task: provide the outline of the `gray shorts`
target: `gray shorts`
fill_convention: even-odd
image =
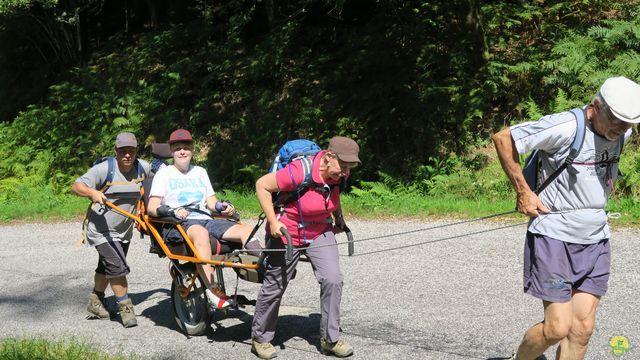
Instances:
[[[130,243],[123,243],[120,241],[112,241],[95,246],[99,256],[98,265],[94,272],[105,275],[108,278],[114,278],[128,275],[130,273],[130,269],[126,261],[126,257]]]
[[[527,232],[524,251],[524,275],[523,280],[524,292],[546,301],[560,303],[570,301],[574,291],[578,290],[598,296],[604,296],[608,288],[608,282],[611,262],[610,257],[610,244],[608,238],[594,244],[585,245],[565,242],[542,235]]]

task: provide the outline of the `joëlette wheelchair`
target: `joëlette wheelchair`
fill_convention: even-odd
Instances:
[[[204,254],[199,254],[193,242],[189,237],[178,219],[170,217],[162,218],[152,217],[146,214],[146,202],[142,201],[135,214],[125,211],[110,202],[104,202],[108,207],[135,221],[140,232],[147,235],[151,238],[151,247],[150,252],[156,253],[160,257],[165,257],[171,262],[169,271],[172,278],[170,296],[176,322],[179,327],[188,335],[196,336],[204,334],[211,323],[215,311],[219,311],[209,305],[205,295],[205,284],[196,269],[196,264],[209,264],[213,266],[215,275],[220,288],[225,291],[223,268],[228,267],[233,268],[239,278],[252,282],[260,283],[262,279],[260,264],[264,255],[258,256],[243,253],[240,244],[215,240],[214,255],[208,257]],[[165,240],[162,234],[163,228],[174,225],[182,236],[182,241]],[[234,294],[235,306],[242,306],[251,303],[245,296]],[[229,220],[239,222],[239,218]]]
[[[134,220],[139,231],[143,234],[147,234],[151,238],[152,250],[160,256],[169,259],[172,282],[170,296],[176,322],[182,331],[191,336],[204,335],[211,323],[216,309],[207,302],[204,283],[196,269],[196,264],[209,264],[213,266],[217,281],[222,290],[225,291],[223,268],[232,268],[239,278],[251,282],[262,283],[262,265],[266,252],[262,251],[260,256],[251,255],[242,250],[240,244],[215,240],[218,245],[215,249],[216,253],[210,257],[200,254],[177,218],[158,218],[149,216],[146,211],[151,180],[151,176],[141,189],[142,199],[134,214],[123,210],[107,200],[106,205],[115,211]],[[171,241],[163,238],[162,229],[167,226],[176,226],[183,239],[179,242]],[[290,262],[294,250],[289,233],[284,228],[281,229],[287,240],[286,251],[286,259]],[[235,307],[253,303],[244,296],[234,293]],[[349,255],[353,255],[353,240],[350,230],[344,229],[349,241],[348,246]],[[228,220],[241,222],[239,218]],[[264,218],[262,216],[259,225]],[[302,261],[307,260],[303,256]]]

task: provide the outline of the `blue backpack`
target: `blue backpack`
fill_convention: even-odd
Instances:
[[[580,108],[576,108],[571,110],[576,119],[577,123],[576,133],[568,155],[561,166],[556,169],[539,187],[537,181],[540,158],[539,160],[539,150],[534,150],[525,161],[525,165],[523,170],[523,174],[530,188],[535,194],[539,194],[564,171],[567,167],[573,163],[579,154],[582,148],[585,136],[586,122],[584,110]]]
[[[304,175],[303,181],[297,185],[297,190],[289,192],[280,192],[272,196],[273,201],[275,208],[281,208],[290,203],[298,199],[307,192],[310,188],[323,192],[328,196],[330,192],[335,186],[339,186],[341,192],[346,189],[346,178],[343,178],[340,184],[325,186],[314,182],[311,175],[312,166],[314,157],[322,150],[315,142],[305,139],[288,140],[279,150],[270,167],[269,172],[275,172],[283,168],[287,165],[296,160],[300,160],[303,167]]]
[[[290,163],[295,160],[306,158],[311,158],[321,151],[321,148],[313,141],[305,139],[289,140],[280,148],[270,168],[270,172],[275,172],[283,168]]]
[[[305,139],[289,140],[280,148],[269,169],[269,172],[273,173],[283,168],[287,165],[296,160],[300,160],[302,164],[304,173],[303,181],[297,185],[297,190],[289,192],[279,192],[272,195],[272,199],[275,207],[280,208],[298,199],[312,187],[315,187],[315,183],[312,180],[311,171],[314,157],[322,150],[314,141]]]

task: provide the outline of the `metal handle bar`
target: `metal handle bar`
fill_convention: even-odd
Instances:
[[[286,228],[281,226],[280,230],[281,232],[287,240],[286,251],[286,261],[291,261],[293,256],[293,247],[292,240],[290,234]]]
[[[348,256],[353,256],[354,252],[354,241],[352,233],[350,229],[345,225],[343,228],[343,230],[345,233],[347,237],[348,251]]]

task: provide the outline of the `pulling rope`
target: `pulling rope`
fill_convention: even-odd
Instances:
[[[434,226],[418,229],[397,233],[387,235],[383,235],[362,239],[355,240],[352,242],[362,242],[397,236],[405,235],[425,231],[432,230],[457,225],[479,221],[508,215],[518,212],[515,210],[505,212],[472,219],[464,220],[452,223]],[[338,244],[343,244],[347,242],[342,242]],[[501,229],[500,227],[495,230]]]
[[[358,242],[362,242],[411,234],[419,232],[443,228],[458,225],[480,221],[512,214],[517,212],[517,210],[513,210],[504,212],[476,218],[459,221],[451,223],[412,230],[391,234],[355,240],[351,242],[347,241],[337,242],[333,244],[317,245],[301,248],[294,248],[293,251],[299,252],[303,252],[309,249],[314,249],[318,248],[336,246]],[[412,244],[405,246],[390,248],[352,255],[351,256],[359,256],[372,254],[380,252],[388,251],[410,247],[414,247],[428,243],[436,242],[489,232],[522,225],[528,222],[521,222],[514,224],[500,227],[461,235]],[[287,249],[263,249],[259,252],[283,252]]]
[[[425,241],[408,245],[394,247],[373,251],[355,254],[350,257],[369,255],[381,252],[387,252],[402,249],[419,246],[426,244],[455,239],[489,232],[513,227],[529,223],[527,222],[521,222],[519,223],[513,224],[495,228],[459,235],[453,236],[432,240]]]

